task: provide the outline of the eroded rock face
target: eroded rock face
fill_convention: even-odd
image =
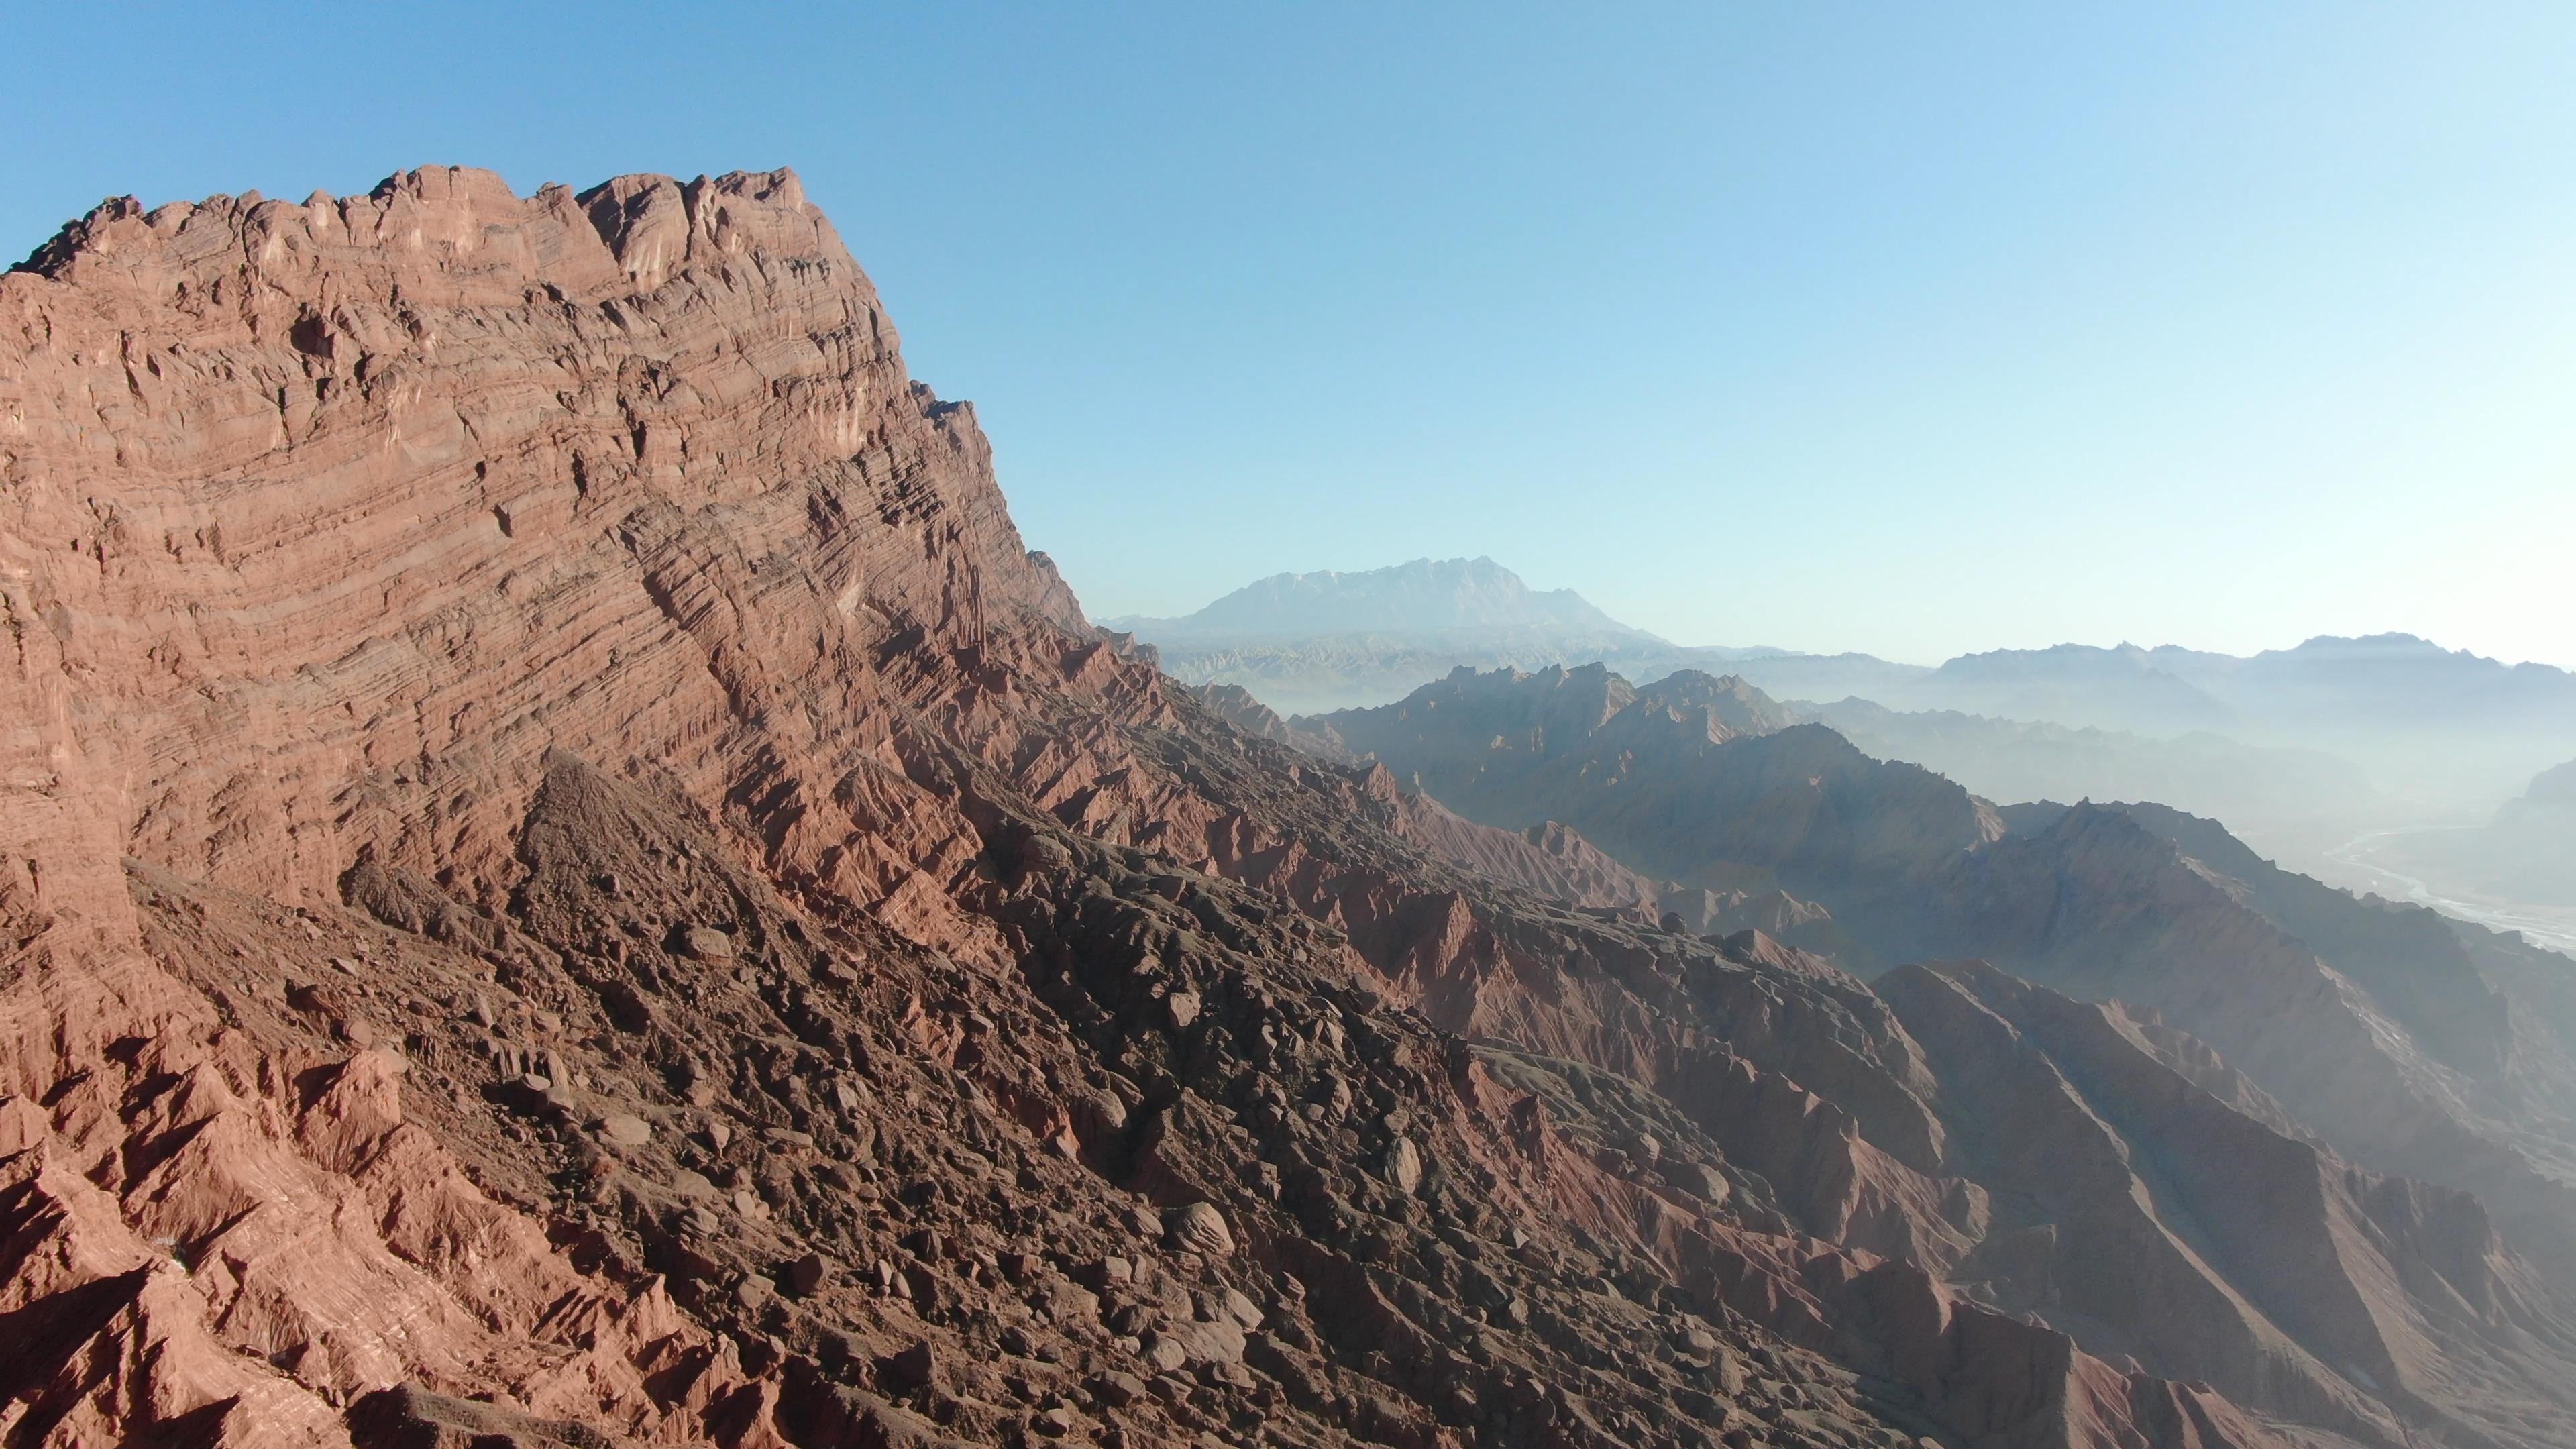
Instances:
[[[0,690],[0,1312],[33,1343],[0,1377],[12,1442],[870,1444],[956,1442],[1608,1445],[2262,1446],[2294,1442],[2225,1392],[2021,1313],[1995,1286],[2032,1213],[1997,1199],[2019,1181],[1946,1116],[1985,1088],[1950,1085],[1902,1012],[1826,962],[1749,931],[1721,941],[1500,886],[1405,839],[1392,779],[1238,730],[1101,633],[1012,529],[972,415],[909,382],[873,292],[786,172],[515,195],[486,174],[429,170],[360,198],[103,208],[0,283]],[[2347,1191],[2406,1251],[2550,1342],[2549,1292],[2446,1200],[2380,1182]],[[1632,726],[1697,751],[1784,737],[1782,771],[1832,755],[1831,736],[1775,732],[1741,691],[1685,680]],[[2323,1389],[2255,1397],[2306,1443],[2378,1443],[2397,1399]],[[1617,690],[1586,679],[1532,718],[1601,718]],[[2225,1067],[2159,1037],[2155,1056],[2223,1085]]]
[[[825,698],[852,715],[877,691],[876,651],[913,640],[939,654],[981,647],[989,607],[1079,624],[1071,598],[1012,530],[972,416],[909,383],[873,291],[786,172],[682,184],[651,177],[518,199],[488,173],[411,172],[360,198],[103,207],[0,286],[0,444],[7,452],[12,609],[48,679],[73,679],[60,716],[137,854],[186,873],[298,899],[328,899],[367,846],[389,865],[448,869],[447,895],[489,907],[504,887],[519,806],[549,746],[618,757],[658,747],[696,790],[722,787],[728,759],[767,750],[787,772],[772,788],[819,800],[845,789],[901,808],[883,739],[820,739],[795,702]],[[910,867],[788,832],[780,863],[898,890]],[[725,645],[755,627],[769,636],[757,655]],[[772,708],[755,742],[740,722]]]

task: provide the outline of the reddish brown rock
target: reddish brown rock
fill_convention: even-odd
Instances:
[[[686,1443],[1207,1442],[1685,1446],[1736,1433],[1792,1445],[2263,1446],[2292,1442],[2231,1404],[1979,1301],[1962,1265],[1996,1238],[1991,1166],[1959,1140],[1933,1058],[1886,1003],[1825,962],[1765,937],[1718,942],[1505,889],[1402,838],[1393,779],[1239,731],[1098,632],[1012,528],[972,415],[910,382],[875,294],[786,172],[514,196],[487,174],[430,170],[353,199],[102,208],[0,284],[0,590],[14,643],[0,661],[0,1312],[34,1332],[5,1385],[12,1434],[37,1441]],[[1775,737],[1756,697],[1686,679],[1621,728],[1692,753]],[[2476,1283],[2443,1200],[2382,1194],[2370,1219]],[[1728,827],[1803,859],[1868,802],[1790,818],[1767,792]],[[1618,718],[1616,685],[1568,676],[1529,726]],[[1993,823],[1970,805],[1871,843],[1889,855]],[[1598,884],[1607,870],[1544,829],[1528,845]],[[1802,734],[1771,749],[1787,773],[1832,753]],[[2292,1433],[2329,1444],[2348,1422],[2310,1417]]]

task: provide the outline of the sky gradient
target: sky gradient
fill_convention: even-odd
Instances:
[[[634,4],[611,7],[49,7],[10,20],[20,70],[1,96],[0,249],[18,257],[100,197],[361,191],[400,166],[481,164],[518,186],[794,165],[885,294],[916,377],[978,404],[1023,533],[1054,555],[1094,615],[1184,612],[1260,574],[1482,553],[1681,642],[1848,649],[1925,662],[1976,649],[2127,640],[2249,652],[2318,634],[2403,630],[2508,659],[2576,663],[2576,6],[2333,4],[2110,6],[1642,5],[1174,6],[917,5],[752,13]]]

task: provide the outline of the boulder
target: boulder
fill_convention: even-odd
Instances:
[[[1221,1257],[1232,1253],[1236,1243],[1222,1213],[1212,1204],[1203,1201],[1187,1204],[1166,1215],[1165,1226],[1168,1241],[1176,1248],[1200,1252],[1213,1257]]]
[[[686,929],[679,934],[677,941],[682,953],[692,958],[709,962],[730,960],[735,956],[737,948],[734,937],[726,930],[705,926],[694,926]]]

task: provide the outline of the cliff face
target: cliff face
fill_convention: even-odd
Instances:
[[[914,812],[884,726],[879,660],[899,649],[970,669],[995,611],[1080,626],[1071,596],[1018,546],[972,418],[909,384],[872,291],[790,175],[631,179],[520,200],[488,174],[447,170],[402,175],[365,198],[101,208],[0,282],[0,569],[13,651],[0,707],[13,1035],[6,1059],[19,1322],[67,1357],[25,1364],[26,1429],[87,1440],[189,1422],[249,1440],[344,1437],[339,1400],[415,1376],[648,1429],[741,1378],[732,1349],[655,1296],[577,1275],[533,1219],[496,1204],[399,1105],[404,1068],[388,1004],[319,1041],[262,1040],[234,999],[189,976],[135,910],[122,860],[146,862],[189,890],[232,891],[308,911],[359,898],[453,943],[442,1011],[507,937],[489,922],[524,872],[518,841],[550,750],[650,763],[684,793],[732,807],[771,865],[897,915],[954,916],[914,879],[964,828],[951,812]],[[294,958],[255,932],[230,947],[291,998]],[[850,823],[865,809],[912,826],[900,846]],[[686,1359],[694,1388],[647,1390]]]
[[[449,870],[461,898],[489,905],[506,875],[516,811],[547,747],[665,759],[701,791],[732,789],[752,753],[769,757],[780,850],[804,869],[899,876],[895,861],[845,861],[786,818],[829,796],[878,742],[821,736],[799,702],[867,712],[876,653],[895,643],[973,651],[1003,607],[1080,627],[1073,600],[1013,531],[971,414],[910,385],[873,291],[790,175],[623,179],[580,195],[555,187],[523,201],[481,172],[414,172],[361,199],[102,208],[0,284],[0,354],[13,634],[57,749],[77,754],[81,808],[103,810],[129,852],[189,875],[293,899],[325,897],[360,850]]]
[[[1387,775],[1246,734],[1100,633],[1012,529],[972,416],[909,382],[873,292],[787,173],[514,195],[489,175],[429,170],[360,198],[101,208],[0,285],[0,1111],[0,1438],[11,1444],[1151,1443],[2155,1446],[2387,1443],[2425,1413],[2289,1363],[2229,1391],[2183,1381],[2173,1340],[2028,1319],[1984,1265],[2006,1182],[1902,1012],[1832,966],[1749,932],[1718,941],[1504,887],[1421,846],[1430,812]],[[1630,721],[1633,751],[1758,749],[1775,790],[1690,800],[1748,841],[1793,825],[1783,865],[1993,825],[1973,804],[1884,833],[1839,740],[1766,722],[1747,693],[1685,682]],[[2499,1381],[2556,1364],[2549,1290],[2439,1199],[2374,1186],[2372,1202],[2529,1335]],[[1636,890],[1571,835],[1488,839],[1458,821],[1449,855],[1515,861],[1541,889]],[[2233,1079],[2178,1032],[2159,1046],[2204,1093]],[[2489,1442],[2552,1443],[2556,1403],[2533,1395],[2524,1426]],[[1782,813],[1839,759],[1829,809]],[[1597,729],[1617,688],[1567,695]]]

